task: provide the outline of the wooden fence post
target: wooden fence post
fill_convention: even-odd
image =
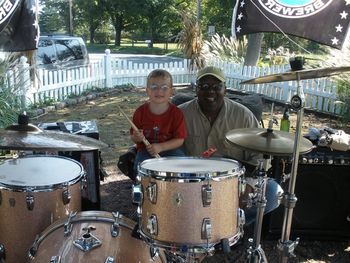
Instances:
[[[104,60],[104,67],[105,83],[105,87],[107,88],[111,88],[113,87],[112,80],[112,74],[111,57],[111,53],[110,49],[106,49],[105,51]]]

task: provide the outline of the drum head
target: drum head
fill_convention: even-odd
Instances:
[[[7,188],[14,191],[24,189],[29,189],[33,191],[60,186],[61,184],[70,185],[75,183],[80,180],[80,179],[83,174],[83,168],[81,164],[74,160],[65,157],[57,156],[33,156],[15,159],[7,160],[0,164],[0,188]]]
[[[204,179],[209,177],[213,178],[222,176],[235,175],[240,174],[241,169],[240,164],[236,161],[230,159],[220,158],[214,158],[206,159],[208,158],[174,157],[170,157],[166,158],[150,159],[141,163],[139,169],[140,173],[144,175],[157,176],[163,177],[192,178],[190,177],[202,178]]]

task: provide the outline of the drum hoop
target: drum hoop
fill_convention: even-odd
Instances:
[[[185,159],[200,160],[204,160],[207,158],[197,157],[164,157],[166,158],[149,159],[142,162],[139,167],[139,171],[138,171],[141,175],[146,177],[149,176],[158,180],[174,182],[184,182],[186,183],[199,182],[207,180],[220,181],[230,179],[234,177],[238,177],[244,174],[245,170],[238,161],[226,158],[210,158],[210,160],[223,161],[230,162],[236,165],[232,170],[225,171],[221,172],[215,171],[207,171],[183,173],[160,171],[152,170],[142,167],[142,164],[147,164],[147,163],[165,160],[181,160]]]
[[[153,239],[143,232],[142,228],[140,228],[139,232],[141,237],[148,245],[158,247],[164,249],[182,253],[184,252],[183,249],[185,245],[187,250],[186,252],[191,253],[197,254],[210,253],[214,251],[215,250],[215,246],[221,242],[201,244],[191,244],[177,243],[173,243],[162,241],[160,241]],[[238,226],[237,228],[237,232],[236,234],[228,238],[229,242],[230,247],[231,246],[235,244],[239,241],[239,239],[243,237],[243,232]]]
[[[89,221],[100,222],[104,222],[113,224],[115,222],[115,218],[113,217],[112,213],[103,211],[93,210],[88,211],[82,211],[78,212],[72,219],[71,217],[70,223],[75,223]],[[38,235],[37,239],[33,243],[32,248],[34,247],[38,249],[42,241],[49,235],[53,232],[60,228],[64,226],[67,221],[67,216],[66,218],[62,218],[53,223],[42,232]],[[120,214],[118,216],[118,221],[119,225],[127,228],[133,230],[137,223]],[[30,255],[28,255],[35,258],[35,255]]]
[[[32,155],[28,156],[25,156],[20,158],[28,158],[47,157],[51,157],[65,159],[70,161],[73,162],[79,166],[81,171],[80,171],[79,175],[72,179],[68,181],[55,184],[52,184],[40,186],[22,186],[4,183],[0,182],[0,190],[7,190],[13,192],[50,192],[54,191],[58,189],[62,189],[75,184],[79,182],[86,174],[82,165],[82,164],[75,160],[63,156],[55,155]]]

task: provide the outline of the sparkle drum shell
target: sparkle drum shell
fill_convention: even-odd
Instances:
[[[71,263],[84,262],[88,263],[97,262],[120,262],[131,263],[166,262],[161,254],[155,254],[152,258],[150,247],[142,240],[132,236],[132,231],[135,227],[135,222],[117,213],[113,213],[102,211],[84,211],[78,213],[70,219],[71,230],[68,236],[64,234],[65,229],[68,219],[61,219],[50,226],[44,231],[33,245],[31,251],[33,258],[32,262],[38,263],[49,262],[53,259],[58,260],[53,262]],[[90,233],[100,241],[100,245],[97,246],[88,251],[84,251],[73,244],[80,238],[85,235],[88,228],[91,229]],[[117,233],[114,237],[112,234],[113,230]]]
[[[157,246],[183,252],[204,253],[211,249],[223,239],[227,238],[232,246],[241,237],[240,226],[242,213],[238,206],[240,177],[245,172],[236,161],[229,159],[215,159],[171,157],[167,158],[150,159],[141,163],[138,170],[139,178],[141,182],[142,200],[139,207],[141,216],[140,221],[140,232],[149,242]]]
[[[84,174],[83,167],[78,162],[64,157],[52,156],[32,155],[34,156],[7,160],[0,163],[0,244],[5,249],[6,263],[28,262],[29,260],[27,251],[35,239],[36,235],[42,231],[57,219],[66,217],[72,211],[77,211],[81,210],[81,187],[80,180]]]

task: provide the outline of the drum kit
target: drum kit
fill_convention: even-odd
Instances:
[[[34,153],[38,151],[86,151],[100,149],[108,146],[102,142],[88,137],[54,131],[44,131],[30,124],[26,116],[20,115],[18,123],[0,131],[0,149],[15,150],[27,154],[0,160],[0,257],[0,262],[12,263],[19,262],[50,262],[54,263],[85,262],[181,262],[200,262],[207,256],[221,250],[226,253],[243,237],[245,221],[244,212],[239,206],[239,199],[245,188],[245,168],[238,162],[230,159],[220,158],[173,157],[150,159],[141,163],[138,168],[137,180],[132,190],[132,198],[137,207],[138,220],[136,222],[116,212],[97,211],[81,211],[81,190],[86,180],[84,167],[78,162],[69,158],[60,156]],[[312,150],[312,143],[301,136],[301,127],[303,112],[303,96],[299,83],[300,79],[323,77],[350,71],[350,67],[312,70],[300,70],[261,77],[246,81],[245,84],[263,83],[292,80],[297,80],[299,88],[297,94],[291,99],[291,105],[298,113],[296,134],[273,130],[271,120],[267,129],[240,129],[229,131],[225,136],[228,144],[252,152],[263,154],[264,159],[260,161],[257,170],[254,197],[251,201],[257,208],[254,234],[247,252],[247,262],[268,262],[260,243],[263,216],[266,203],[265,192],[270,156],[293,156],[293,163],[288,191],[284,195],[282,201],[285,208],[282,236],[278,243],[278,247],[281,252],[281,261],[285,262],[292,255],[297,242],[289,240],[292,214],[296,201],[294,191],[299,154],[303,154]]]

